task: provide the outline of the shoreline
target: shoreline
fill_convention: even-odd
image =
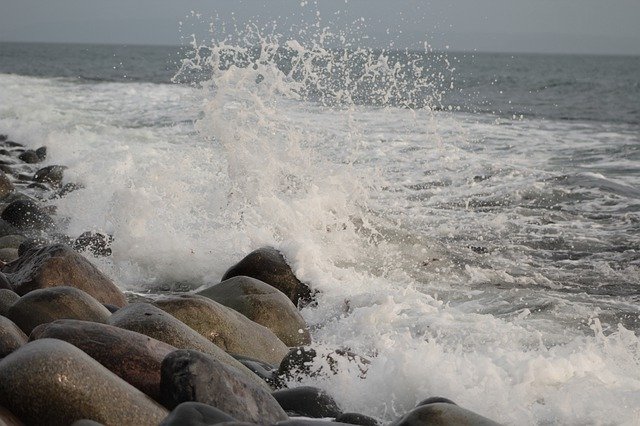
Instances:
[[[164,293],[151,301],[138,302],[135,293],[128,296],[80,252],[110,257],[112,236],[89,232],[76,237],[63,234],[57,224],[64,221],[45,203],[49,198],[62,197],[81,186],[64,180],[64,165],[42,165],[46,160],[46,146],[32,150],[0,134],[0,191],[2,210],[0,225],[0,361],[0,420],[8,424],[32,424],[44,421],[48,424],[158,424],[167,425],[237,423],[307,425],[330,421],[339,424],[379,425],[380,421],[364,414],[343,412],[338,402],[321,389],[296,384],[303,377],[332,374],[341,361],[357,366],[365,379],[368,360],[341,347],[326,355],[315,352],[311,334],[298,309],[313,302],[318,293],[297,279],[281,253],[271,247],[258,248],[227,270],[220,283],[188,292]],[[425,395],[425,400],[390,424],[397,426],[424,424],[497,424],[444,398]]]

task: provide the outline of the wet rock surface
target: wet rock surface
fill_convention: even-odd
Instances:
[[[8,310],[7,317],[16,323],[26,334],[30,334],[33,329],[39,325],[46,324],[59,319],[75,319],[102,323],[106,323],[111,314],[100,302],[81,290],[71,287],[54,287],[32,291],[18,300]]]
[[[2,270],[8,277],[17,293],[23,295],[33,290],[58,286],[69,286],[81,289],[95,298],[102,303],[106,303],[121,307],[126,305],[126,299],[121,290],[105,275],[86,259],[66,245],[59,244],[30,249],[17,260],[5,266]]]
[[[41,339],[27,344],[0,361],[0,404],[8,409],[26,423],[31,424],[69,425],[78,420],[89,419],[108,425],[134,424],[139,425],[157,425],[167,416],[167,411],[144,394],[119,378],[79,349],[68,343],[53,339]]]
[[[161,384],[165,405],[174,406],[184,402],[191,401],[199,402],[211,405],[223,411],[238,420],[265,424],[287,419],[287,416],[272,396],[262,388],[247,380],[234,369],[223,364],[211,357],[193,350],[179,350],[167,356],[163,362]]]
[[[271,247],[263,247],[252,252],[235,265],[228,269],[221,280],[223,281],[236,276],[246,276],[254,278],[264,282],[274,287],[282,292],[297,306],[305,305],[309,303],[313,300],[313,294],[310,288],[305,284],[299,281],[287,263],[283,255],[277,250]]]
[[[17,325],[7,318],[3,316],[0,316],[0,359],[8,355],[23,345],[27,343],[28,337]]]
[[[185,295],[165,297],[156,301],[155,305],[177,318],[209,340],[227,352],[257,359],[269,363],[279,363],[288,351],[287,346],[270,330],[250,320],[237,312],[218,303],[206,297]]]
[[[311,340],[306,322],[291,300],[283,293],[274,287],[254,278],[243,276],[236,276],[228,279],[220,283],[198,291],[197,294],[207,297],[240,313],[251,320],[268,328],[275,334],[288,346],[298,346],[310,344]]]

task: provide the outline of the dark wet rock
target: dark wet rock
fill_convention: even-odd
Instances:
[[[18,200],[11,203],[3,210],[1,215],[2,219],[14,227],[21,230],[42,230],[52,228],[54,223],[53,219],[35,202],[28,200]]]
[[[11,283],[8,279],[6,275],[4,273],[0,272],[0,289],[4,289],[13,290],[13,287]]]
[[[2,198],[14,191],[14,186],[10,179],[8,177],[4,172],[0,172],[0,198]]]
[[[42,146],[35,150],[35,152],[38,157],[41,161],[44,161],[46,159],[47,155],[47,148],[46,146]]]
[[[377,426],[381,424],[375,419],[371,417],[362,414],[356,413],[342,413],[335,418],[335,422],[357,425],[366,426]]]
[[[70,426],[104,426],[103,424],[92,420],[86,419],[82,419],[77,421],[76,421]]]
[[[2,164],[4,163],[0,162],[0,171],[8,175],[15,175],[15,171],[11,165],[7,164]]]
[[[427,405],[419,406],[406,415],[392,423],[390,426],[448,426],[452,425],[467,426],[498,426],[498,423],[482,416],[453,404],[447,403],[433,403]]]
[[[59,286],[71,286],[82,290],[89,294],[102,303],[123,307],[127,304],[124,294],[112,281],[85,258],[66,245],[58,244],[30,249],[17,260],[5,266],[3,270],[7,275],[17,293],[22,295],[37,289]]]
[[[268,390],[267,385],[239,362],[184,323],[168,313],[163,311],[157,307],[147,303],[133,303],[112,314],[109,320],[109,324],[146,335],[180,349],[192,349],[200,351],[231,367],[236,368],[253,381]]]
[[[22,232],[4,220],[0,218],[0,236],[2,236],[13,235]]]
[[[284,257],[279,251],[271,247],[263,247],[252,252],[235,265],[226,271],[222,279],[223,281],[236,276],[248,276],[262,281],[276,288],[282,292],[297,306],[305,305],[311,302],[313,298],[312,292],[308,286],[297,279]]]
[[[72,247],[78,251],[88,251],[97,256],[109,256],[113,253],[110,247],[114,237],[96,232],[88,231],[80,235],[73,243]]]
[[[32,183],[28,185],[27,188],[32,189],[36,189],[42,191],[48,191],[49,189],[49,187],[44,184],[40,183]]]
[[[18,250],[19,257],[23,256],[26,252],[32,249],[39,248],[44,246],[50,244],[50,240],[43,238],[27,238],[19,245]]]
[[[0,134],[0,142],[4,142],[7,141],[8,137],[8,135],[4,134]]]
[[[59,319],[73,319],[103,323],[106,323],[111,314],[102,304],[88,294],[76,288],[62,286],[35,290],[23,296],[10,307],[7,313],[7,317],[17,324],[26,334],[30,334],[33,329],[41,324],[46,324]]]
[[[33,179],[31,173],[20,173],[17,175],[18,181],[20,181],[22,183],[32,182]]]
[[[162,360],[177,348],[142,334],[113,326],[90,322],[74,320],[59,320],[54,322],[37,327],[31,334],[30,339],[53,338],[65,341],[72,344],[82,350],[105,367],[130,384],[156,400],[160,401],[160,375]]]
[[[24,235],[15,234],[13,235],[7,235],[0,237],[0,248],[13,248],[18,249],[21,244],[27,239]]]
[[[6,140],[2,142],[4,146],[13,148],[18,147],[24,147],[24,145],[20,143],[10,140]]]
[[[0,426],[22,426],[24,425],[15,415],[5,408],[0,406]]]
[[[18,249],[16,248],[0,248],[0,261],[7,263],[11,262],[15,260],[19,257]]]
[[[113,313],[117,312],[120,308],[114,305],[108,304],[103,304],[103,306],[109,310],[109,312]]]
[[[18,294],[9,289],[0,289],[0,315],[5,316],[9,309],[20,297]]]
[[[9,319],[3,316],[0,316],[0,359],[3,358],[27,343],[28,337],[18,326]]]
[[[366,376],[367,366],[371,362],[365,358],[344,349],[338,349],[329,353],[319,355],[315,349],[307,347],[299,347],[295,348],[291,348],[280,364],[277,375],[283,380],[298,379],[301,377],[312,377],[323,374],[337,374],[339,370],[339,363],[354,363],[361,372],[360,376],[363,378]]]
[[[250,358],[237,355],[232,355],[232,356],[264,381],[273,388],[278,387],[277,368],[274,366],[255,359]]]
[[[33,179],[36,182],[49,184],[54,187],[61,187],[63,179],[64,171],[66,167],[58,165],[51,165],[40,169],[34,174]]]
[[[170,414],[159,426],[206,426],[226,422],[235,422],[236,420],[228,414],[210,405],[197,402],[185,402],[178,405]]]
[[[60,189],[56,195],[58,196],[56,197],[63,197],[70,193],[80,189],[83,189],[84,187],[83,185],[75,183],[67,183]]]
[[[457,405],[456,403],[451,400],[447,398],[441,397],[430,397],[420,402],[415,406],[417,407],[427,405],[435,403],[447,403]]]
[[[304,386],[296,388],[279,390],[272,393],[272,395],[278,402],[283,409],[291,416],[299,416],[317,418],[335,417],[341,414],[341,411],[334,399],[324,391],[314,387]]]
[[[157,425],[167,416],[168,412],[144,394],[118,377],[73,345],[56,339],[40,339],[25,345],[0,361],[0,404],[8,408],[26,423],[31,424],[68,425],[78,420],[89,419],[109,425]]]
[[[272,286],[254,278],[243,276],[236,276],[197,292],[197,294],[207,297],[223,305],[235,310],[251,320],[268,328],[288,346],[298,346],[310,344],[311,340],[306,322],[296,307],[286,295]]]
[[[272,396],[266,391],[241,375],[234,369],[201,352],[190,350],[179,350],[168,355],[162,363],[162,372],[161,385],[165,406],[174,407],[183,402],[192,401],[208,404],[216,407],[238,420],[260,423],[272,423],[287,419],[286,415]]]
[[[253,358],[269,363],[279,363],[288,351],[287,346],[270,330],[248,319],[239,313],[208,298],[200,296],[181,295],[168,297],[157,300],[154,304],[175,317],[227,352]]]
[[[345,423],[341,423],[332,421],[313,419],[302,417],[293,417],[286,421],[282,421],[275,424],[275,426],[337,426],[348,425]]]
[[[18,158],[24,162],[29,164],[33,164],[41,162],[42,160],[34,150],[26,150],[19,155]]]

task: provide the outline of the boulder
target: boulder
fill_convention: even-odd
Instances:
[[[40,237],[38,238],[28,238],[23,241],[18,247],[18,254],[20,258],[30,250],[38,248],[51,244],[50,240],[44,237]]]
[[[14,290],[12,285],[5,274],[1,272],[0,273],[0,289]]]
[[[22,232],[13,226],[3,219],[0,218],[0,236],[4,236],[16,234]]]
[[[162,360],[177,348],[142,334],[109,325],[75,320],[59,320],[48,324],[44,324],[34,329],[30,336],[31,340],[46,338],[53,338],[65,341],[72,344],[82,350],[105,367],[130,384],[156,400],[160,401],[160,371]]]
[[[100,302],[81,290],[71,287],[52,287],[33,291],[23,296],[10,307],[7,313],[7,317],[17,324],[26,334],[30,334],[33,329],[41,324],[46,324],[59,319],[75,319],[102,323],[106,323],[111,314]]]
[[[20,230],[44,230],[52,228],[54,224],[53,220],[36,202],[29,200],[17,200],[12,202],[2,210],[1,218],[14,227]]]
[[[0,426],[23,426],[23,423],[12,413],[4,407],[0,407]]]
[[[272,388],[278,388],[280,384],[277,374],[277,368],[270,364],[265,363],[261,361],[250,358],[237,355],[232,355],[232,356],[259,377]]]
[[[456,403],[451,400],[447,398],[441,397],[430,397],[423,400],[416,405],[416,407],[427,405],[435,403],[447,403],[457,405]]]
[[[335,422],[357,425],[366,426],[379,426],[380,424],[377,420],[371,417],[362,414],[356,413],[342,413],[335,418]]]
[[[41,146],[43,147],[40,147],[35,150],[36,154],[41,161],[43,161],[46,159],[47,153],[47,147],[45,146]]]
[[[80,235],[73,243],[72,248],[78,251],[88,251],[97,256],[109,256],[113,253],[110,247],[113,240],[113,236],[95,232],[87,231]]]
[[[0,315],[5,316],[9,309],[20,297],[18,294],[11,290],[2,288],[0,291]]]
[[[115,305],[120,307],[125,306],[127,302],[123,293],[113,282],[86,259],[66,245],[57,244],[29,250],[17,260],[5,266],[3,270],[7,275],[17,293],[23,295],[33,290],[58,286],[69,286],[78,288],[88,293],[102,303]]]
[[[24,162],[29,164],[33,164],[41,162],[42,160],[34,150],[26,150],[19,155],[18,158]]]
[[[85,419],[81,419],[81,420],[76,421],[70,426],[104,426],[103,424],[92,420]]]
[[[23,345],[27,343],[27,336],[21,331],[19,327],[6,317],[0,315],[0,359],[8,355]]]
[[[7,235],[0,237],[0,248],[13,248],[18,249],[20,246],[27,238],[22,235],[16,234],[14,235]]]
[[[237,420],[226,413],[216,408],[209,405],[197,402],[183,402],[177,406],[163,422],[158,426],[205,426],[228,422],[234,422]]]
[[[287,416],[269,392],[249,381],[236,370],[203,353],[192,350],[178,350],[168,355],[162,363],[162,371],[161,384],[165,405],[171,407],[187,401],[193,401],[212,405],[228,414],[237,420],[264,424],[274,423],[281,420],[286,420]]]
[[[57,188],[61,187],[62,185],[64,171],[67,167],[56,165],[51,165],[40,169],[35,173],[33,177],[33,181],[40,183],[45,183]]]
[[[167,411],[147,396],[112,373],[79,349],[68,343],[54,339],[40,339],[25,345],[0,361],[0,405],[6,407],[27,424],[69,425],[78,420],[89,419],[108,425],[157,425],[168,415]]]
[[[467,426],[499,426],[499,424],[487,418],[453,404],[447,403],[433,403],[431,404],[419,406],[401,418],[392,423],[390,426],[448,426],[452,425]]]
[[[221,304],[237,311],[251,320],[268,328],[288,346],[299,346],[311,344],[311,339],[306,322],[291,300],[283,293],[272,286],[254,278],[243,276],[236,276],[215,285],[199,290],[197,294],[207,297]]]
[[[122,328],[140,333],[180,349],[192,349],[200,351],[231,367],[236,368],[250,380],[268,390],[268,386],[239,362],[184,323],[171,315],[148,303],[134,303],[113,313],[109,319],[109,324]]]
[[[296,348],[291,348],[287,355],[282,360],[278,369],[277,376],[282,380],[300,379],[300,377],[313,377],[318,375],[337,374],[339,370],[339,363],[342,362],[354,363],[360,371],[360,377],[365,378],[368,367],[369,360],[345,349],[338,349],[328,353],[319,355],[315,349],[308,347],[298,347]]]
[[[262,281],[276,288],[282,292],[297,306],[306,305],[312,301],[313,295],[309,287],[298,280],[282,255],[279,251],[271,247],[263,247],[252,252],[235,265],[226,271],[221,281],[237,276],[248,276]]]
[[[342,412],[333,398],[321,389],[309,386],[303,386],[296,388],[279,390],[272,393],[272,395],[289,416],[298,416],[316,418],[325,418],[330,417],[334,418],[341,414]]]
[[[11,262],[15,260],[19,257],[19,253],[17,248],[0,248],[0,261],[7,263]]]
[[[5,172],[0,171],[0,198],[2,198],[14,191],[14,186],[10,179],[8,177]]]
[[[154,304],[178,319],[227,352],[253,358],[264,362],[278,364],[288,352],[287,346],[270,330],[252,321],[235,311],[205,297],[199,296],[180,295],[167,297],[157,300]]]

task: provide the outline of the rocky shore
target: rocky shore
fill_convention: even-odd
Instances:
[[[344,412],[340,403],[320,388],[296,385],[300,377],[332,373],[338,359],[357,364],[365,378],[369,360],[340,347],[327,356],[314,351],[312,337],[299,309],[315,301],[317,293],[297,279],[281,253],[270,247],[259,248],[228,268],[220,283],[189,292],[163,295],[144,301],[122,292],[120,287],[88,260],[93,256],[110,256],[111,236],[92,232],[76,236],[64,233],[64,218],[58,217],[47,201],[82,187],[65,179],[63,165],[46,165],[47,148],[30,149],[0,134],[0,425],[161,425],[268,424],[289,425],[338,424],[379,425],[381,421],[359,413]],[[392,426],[419,425],[493,425],[497,424],[442,397],[428,397],[409,412],[392,422]],[[317,368],[319,356],[329,368]]]

